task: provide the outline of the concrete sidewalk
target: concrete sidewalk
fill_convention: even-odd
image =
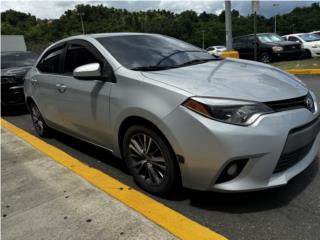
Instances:
[[[2,141],[1,146],[2,153],[1,162],[1,178],[2,184],[1,195],[1,226],[2,230],[1,239],[22,239],[26,240],[49,239],[129,239],[145,240],[175,239],[175,237],[157,225],[112,197],[89,184],[77,175],[60,165],[5,129],[1,128]]]

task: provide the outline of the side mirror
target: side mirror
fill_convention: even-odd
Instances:
[[[99,79],[102,77],[101,72],[101,68],[99,63],[90,63],[92,64],[88,64],[77,67],[73,72],[73,77],[80,80],[90,80]]]
[[[296,43],[300,43],[300,41],[298,40],[295,41]]]

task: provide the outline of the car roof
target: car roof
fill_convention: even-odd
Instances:
[[[19,54],[35,54],[34,52],[28,51],[12,51],[8,52],[1,52],[1,56],[7,56]]]
[[[133,32],[113,32],[111,33],[104,33],[86,34],[76,35],[64,38],[56,42],[49,46],[50,48],[52,45],[56,45],[67,41],[74,40],[84,40],[101,38],[105,37],[124,36],[134,36],[143,35],[148,36],[146,35],[157,36],[164,36],[160,34],[147,33]]]
[[[245,35],[234,37],[234,39],[239,38],[252,36],[255,34],[248,34],[246,35]],[[257,36],[265,34],[275,34],[270,32],[269,33],[267,32],[265,33],[258,33],[256,34]]]
[[[88,34],[87,36],[95,38],[106,37],[122,36],[126,36],[143,35],[157,35],[155,34],[144,33],[134,32],[115,32],[111,33],[102,33],[92,34]]]

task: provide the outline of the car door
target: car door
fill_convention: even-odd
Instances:
[[[296,42],[302,44],[302,41],[296,37],[294,36],[290,36],[288,39],[288,41],[291,41]]]
[[[248,51],[247,53],[248,49],[247,48],[246,37],[239,37],[234,40],[234,49],[238,51],[240,56],[240,58],[244,58],[244,59],[248,58]]]
[[[91,142],[110,148],[111,146],[111,136],[108,130],[109,118],[109,96],[111,88],[113,84],[111,80],[107,78],[102,79],[94,79],[80,80],[73,77],[73,70],[77,67],[92,63],[99,63],[103,72],[111,69],[111,67],[99,51],[89,42],[82,40],[75,40],[68,43],[65,53],[63,67],[63,74],[56,83],[57,100],[58,110],[60,115],[63,120],[63,128],[69,131],[75,135]]]
[[[67,44],[59,44],[50,49],[43,55],[41,59],[37,65],[33,75],[31,79],[31,89],[33,98],[42,114],[47,121],[56,124],[61,124],[61,119],[59,116],[56,101],[57,96],[56,88],[56,84],[58,80],[61,75],[62,67],[62,57],[64,49]]]

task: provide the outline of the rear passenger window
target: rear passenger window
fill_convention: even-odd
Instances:
[[[59,70],[60,62],[60,57],[62,53],[62,48],[51,51],[50,51],[44,55],[37,67],[38,67],[39,70],[44,73],[54,73],[56,74],[60,73],[60,68]]]
[[[241,38],[234,39],[234,40],[233,44],[234,48],[242,48],[246,47],[246,42],[244,38],[243,37]]]
[[[83,46],[76,44],[72,44],[67,50],[65,61],[64,72],[64,74],[71,75],[73,74],[74,69],[80,66],[87,64],[94,63],[98,63],[100,62],[95,55],[91,53],[88,49]]]

